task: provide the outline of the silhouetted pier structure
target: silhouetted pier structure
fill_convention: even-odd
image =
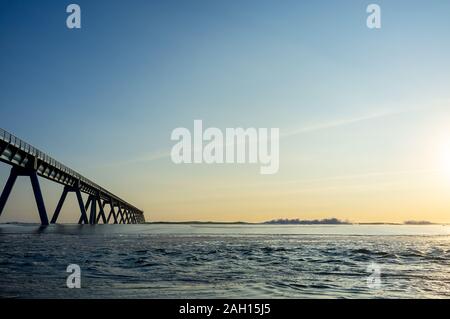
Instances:
[[[16,180],[18,176],[25,176],[30,178],[42,226],[48,225],[49,221],[40,186],[38,176],[65,186],[50,222],[56,223],[68,193],[75,193],[81,213],[78,223],[83,224],[111,223],[118,224],[132,224],[145,222],[143,210],[142,211],[73,170],[57,161],[38,149],[0,128],[0,161],[12,166],[10,174],[0,198],[0,215],[1,215]],[[81,193],[89,194],[86,203],[84,203]],[[111,208],[107,217],[105,213],[106,204]]]

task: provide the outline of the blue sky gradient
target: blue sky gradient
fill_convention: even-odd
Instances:
[[[429,219],[447,221],[444,211],[450,208],[446,186],[434,179],[425,181],[409,175],[407,180],[401,172],[440,171],[436,153],[445,143],[449,118],[450,98],[450,2],[445,1],[230,1],[76,1],[82,9],[82,29],[70,30],[65,26],[67,1],[10,1],[0,0],[0,125],[144,209],[149,219],[168,220],[263,220],[270,217],[338,217],[356,220],[399,219],[409,216],[426,219],[425,207],[434,207]],[[175,166],[166,155],[171,147],[170,132],[178,126],[192,128],[194,119],[202,119],[208,127],[279,127],[282,133],[280,171],[276,176],[261,177],[256,166]],[[385,183],[418,184],[414,191],[402,188],[404,192],[391,200],[391,209],[374,205],[380,186],[371,178],[353,186],[354,191],[339,195],[346,185],[319,184],[322,192],[286,198],[292,189],[304,190],[303,182],[346,176],[364,176],[375,172],[401,173]],[[27,187],[22,184],[0,221],[35,219],[28,213],[34,202],[21,201]],[[382,29],[373,31],[366,27],[366,8],[369,3],[378,3],[382,10]],[[425,190],[431,191],[420,200],[422,212],[401,203],[404,196]],[[260,203],[261,190],[236,189],[246,184],[284,192],[270,196],[270,205]],[[49,208],[57,201],[58,192],[48,185]],[[1,182],[6,179],[8,167],[0,165]],[[76,213],[69,207],[66,220],[74,220]],[[433,197],[436,186],[443,197]],[[214,200],[214,194],[224,196]]]

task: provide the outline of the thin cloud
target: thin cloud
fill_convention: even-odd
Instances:
[[[285,131],[280,134],[280,137],[289,137],[294,135],[327,129],[344,126],[360,122],[365,121],[381,118],[393,115],[404,113],[411,110],[403,110],[401,111],[388,111],[371,114],[363,116],[345,119],[337,120],[321,123],[315,125],[298,128]]]
[[[312,184],[326,182],[353,180],[370,179],[379,177],[383,178],[384,177],[398,176],[405,175],[405,176],[412,175],[425,175],[441,173],[441,170],[433,169],[418,169],[416,170],[385,171],[379,171],[356,174],[340,175],[327,177],[311,178],[281,181],[272,181],[271,185],[283,186],[288,185],[299,185],[301,188],[304,184],[306,186]],[[267,187],[266,181],[262,183],[257,183],[241,184],[240,186],[241,188],[246,187],[252,188],[257,187]]]
[[[348,180],[371,178],[378,177],[383,177],[403,175],[414,175],[429,174],[433,174],[441,172],[440,170],[432,169],[420,169],[418,170],[411,170],[393,171],[375,172],[371,172],[359,174],[353,174],[336,176],[320,178],[286,181],[282,183],[285,184],[308,183],[331,181]]]
[[[329,129],[349,125],[360,122],[372,120],[389,116],[410,112],[415,110],[419,110],[419,108],[415,108],[415,109],[387,111],[351,118],[343,119],[320,123],[310,126],[303,127],[295,129],[290,129],[280,133],[280,138],[284,138],[289,137],[300,134],[305,133]],[[137,158],[115,163],[111,163],[110,166],[117,166],[147,162],[151,162],[157,160],[170,157],[171,150],[162,150],[149,153]]]

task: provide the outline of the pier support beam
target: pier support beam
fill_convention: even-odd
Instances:
[[[130,217],[131,217],[129,208],[127,208],[126,214],[126,218],[127,224],[130,224]]]
[[[78,223],[81,224],[90,224],[90,215],[87,213],[92,202],[92,195],[89,195],[87,200],[83,208],[84,208],[84,215],[81,215],[79,220]]]
[[[129,224],[129,212],[128,208],[125,208],[124,212],[125,218],[124,224],[125,222],[125,224]]]
[[[98,221],[102,218],[103,223],[106,223],[106,217],[104,213],[104,205],[101,201],[100,194],[92,195],[93,194],[89,195],[85,208],[87,212],[88,211],[90,207],[89,220],[89,224],[94,225],[94,224],[98,224]],[[97,204],[99,208],[99,214],[97,214]]]
[[[109,210],[108,218],[106,219],[106,223],[109,224],[109,222],[111,219],[112,216],[114,219],[114,224],[117,224],[117,220],[116,213],[114,210],[114,204],[112,200],[112,198],[111,198],[108,203],[111,208],[110,212]]]
[[[85,207],[78,184],[77,185],[72,187],[70,186],[65,186],[63,192],[59,201],[57,205],[51,221],[52,224],[56,223],[63,205],[68,193],[73,191],[76,195],[77,199],[80,209],[81,214],[80,218],[78,222],[80,224],[84,223],[87,224],[88,220]]]
[[[120,219],[119,224],[124,224],[124,215],[122,210],[121,207],[120,203],[118,203],[118,214],[120,214]]]
[[[97,225],[99,222],[101,217],[103,224],[105,224],[109,223],[108,222],[104,211],[104,208],[107,202],[105,199],[102,204],[101,199],[99,195],[97,199],[98,200],[99,206],[99,210],[100,212],[98,216],[97,217]]]
[[[44,202],[39,182],[36,171],[32,169],[28,168],[24,168],[13,166],[12,168],[6,184],[2,193],[0,196],[0,215],[1,215],[14,185],[16,180],[18,176],[29,176],[32,186],[34,195],[38,209],[39,214],[42,225],[47,225],[49,224]]]
[[[107,222],[108,224],[112,216],[114,219],[114,224],[116,224],[118,223],[117,218],[114,207],[115,205],[112,198],[110,198],[109,203],[111,209],[107,219]]]
[[[91,225],[96,224],[97,218],[97,202],[95,197],[91,195],[90,208],[90,213],[89,222]]]

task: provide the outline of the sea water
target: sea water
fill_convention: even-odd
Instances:
[[[450,297],[450,226],[435,225],[423,226],[401,225],[314,225],[183,225],[146,224],[138,225],[54,225],[46,227],[30,224],[0,224],[0,297],[5,298],[446,298]],[[66,271],[68,265],[79,265],[81,288],[67,288],[67,278],[72,274]]]

